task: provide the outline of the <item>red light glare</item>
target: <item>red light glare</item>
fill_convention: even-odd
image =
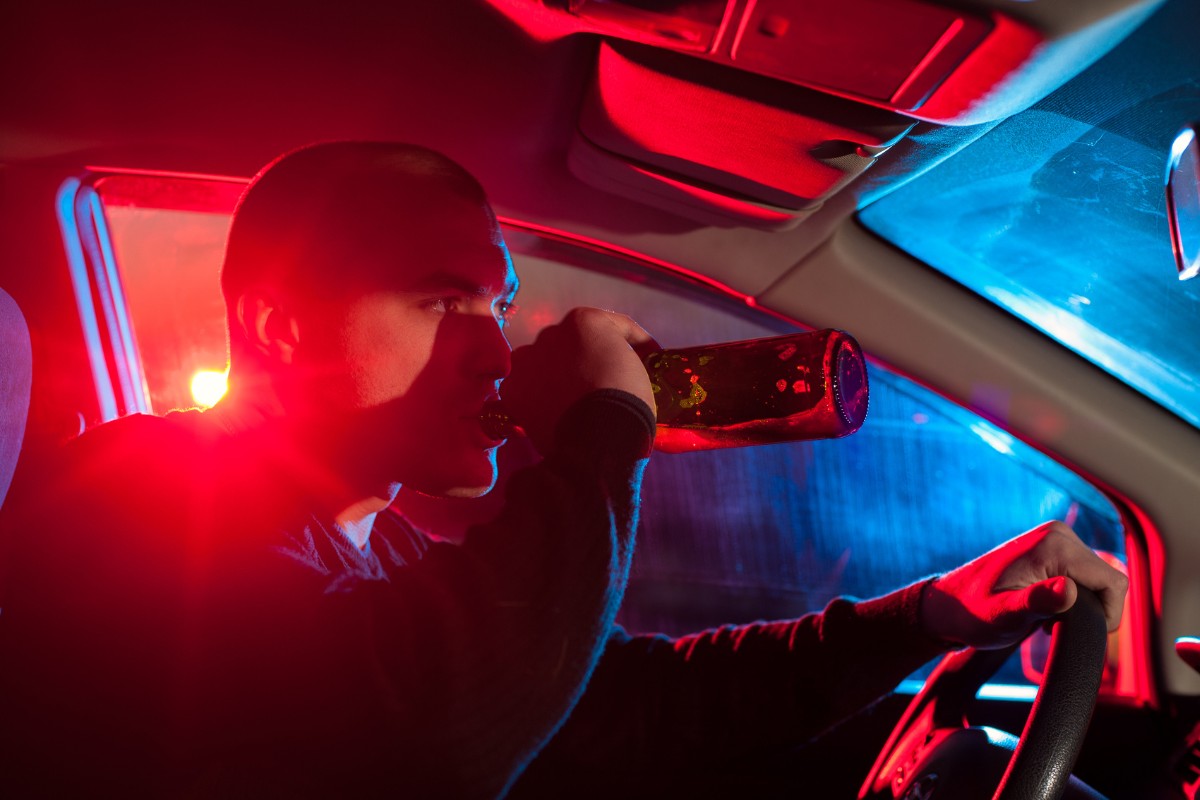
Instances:
[[[223,397],[227,390],[227,371],[205,370],[200,370],[193,374],[190,386],[192,397],[197,405],[204,408],[212,407]]]

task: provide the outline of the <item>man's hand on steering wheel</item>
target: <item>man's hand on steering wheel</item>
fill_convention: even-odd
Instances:
[[[1092,589],[1101,600],[1109,632],[1117,629],[1128,585],[1127,577],[1090,550],[1066,524],[1057,521],[1044,523],[935,580],[924,592],[921,608],[922,624],[928,632],[945,640],[984,649],[1003,647],[1021,641],[1036,625],[1072,607],[1077,597],[1077,584]]]

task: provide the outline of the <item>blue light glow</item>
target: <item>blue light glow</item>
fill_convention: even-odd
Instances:
[[[1190,127],[1180,132],[1172,143],[1169,154],[1168,169],[1168,177],[1170,173],[1171,166],[1177,164],[1185,151],[1195,138],[1195,133]]]
[[[1031,109],[1008,118],[929,171],[864,207],[859,219],[874,232],[1040,330],[1195,425],[1200,425],[1200,352],[1185,341],[1200,307],[1200,281],[1179,281],[1170,239],[1162,177],[1170,156],[1179,153],[1185,142],[1175,140],[1181,124],[1200,117],[1200,99],[1194,79],[1200,72],[1200,49],[1191,41],[1200,22],[1200,3],[1168,3],[1106,58]],[[1112,92],[1115,86],[1136,87],[1136,95]]]
[[[976,699],[1024,702],[1032,702],[1037,696],[1037,687],[996,683],[985,683],[976,694]],[[925,681],[908,679],[901,682],[895,691],[899,694],[916,696],[924,687]]]
[[[991,447],[998,452],[1007,455],[1013,455],[1014,437],[981,420],[969,425],[970,430]]]

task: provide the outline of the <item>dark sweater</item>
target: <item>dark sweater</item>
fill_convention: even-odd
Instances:
[[[0,619],[1,780],[13,791],[82,789],[147,793],[252,794],[264,787],[310,796],[405,792],[410,796],[490,797],[500,795],[575,704],[607,638],[628,574],[641,473],[653,436],[651,411],[629,395],[607,391],[584,399],[565,415],[554,450],[542,463],[509,481],[507,507],[497,520],[472,531],[463,547],[432,541],[394,514],[381,514],[365,553],[311,508],[298,488],[303,467],[250,435],[231,436],[197,412],[120,420],[79,438],[24,522],[10,533],[20,538]]]
[[[682,640],[628,636],[613,627],[632,553],[640,480],[654,428],[650,410],[630,395],[606,391],[584,399],[564,417],[551,455],[509,480],[505,509],[494,522],[472,529],[462,547],[430,539],[393,513],[379,514],[367,550],[361,551],[305,500],[299,466],[250,435],[230,435],[198,412],[119,420],[80,437],[22,525],[0,619],[0,786],[4,795],[86,793],[192,796],[334,796],[489,797],[501,795],[567,719],[609,643],[587,695],[551,750],[567,762],[682,758],[804,738],[873,699],[942,648],[916,632],[917,588],[866,605],[837,601],[824,614],[793,622],[713,631]]]

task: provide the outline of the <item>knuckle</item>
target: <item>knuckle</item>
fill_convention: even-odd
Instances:
[[[1048,535],[1063,536],[1071,530],[1064,522],[1057,520],[1052,520],[1043,524],[1042,529]]]
[[[1061,521],[1052,521],[1042,525],[1042,541],[1051,547],[1060,550],[1080,541],[1072,529]]]
[[[567,312],[566,318],[577,324],[586,324],[593,323],[599,318],[603,316],[605,312],[592,307],[582,306],[573,308]]]

